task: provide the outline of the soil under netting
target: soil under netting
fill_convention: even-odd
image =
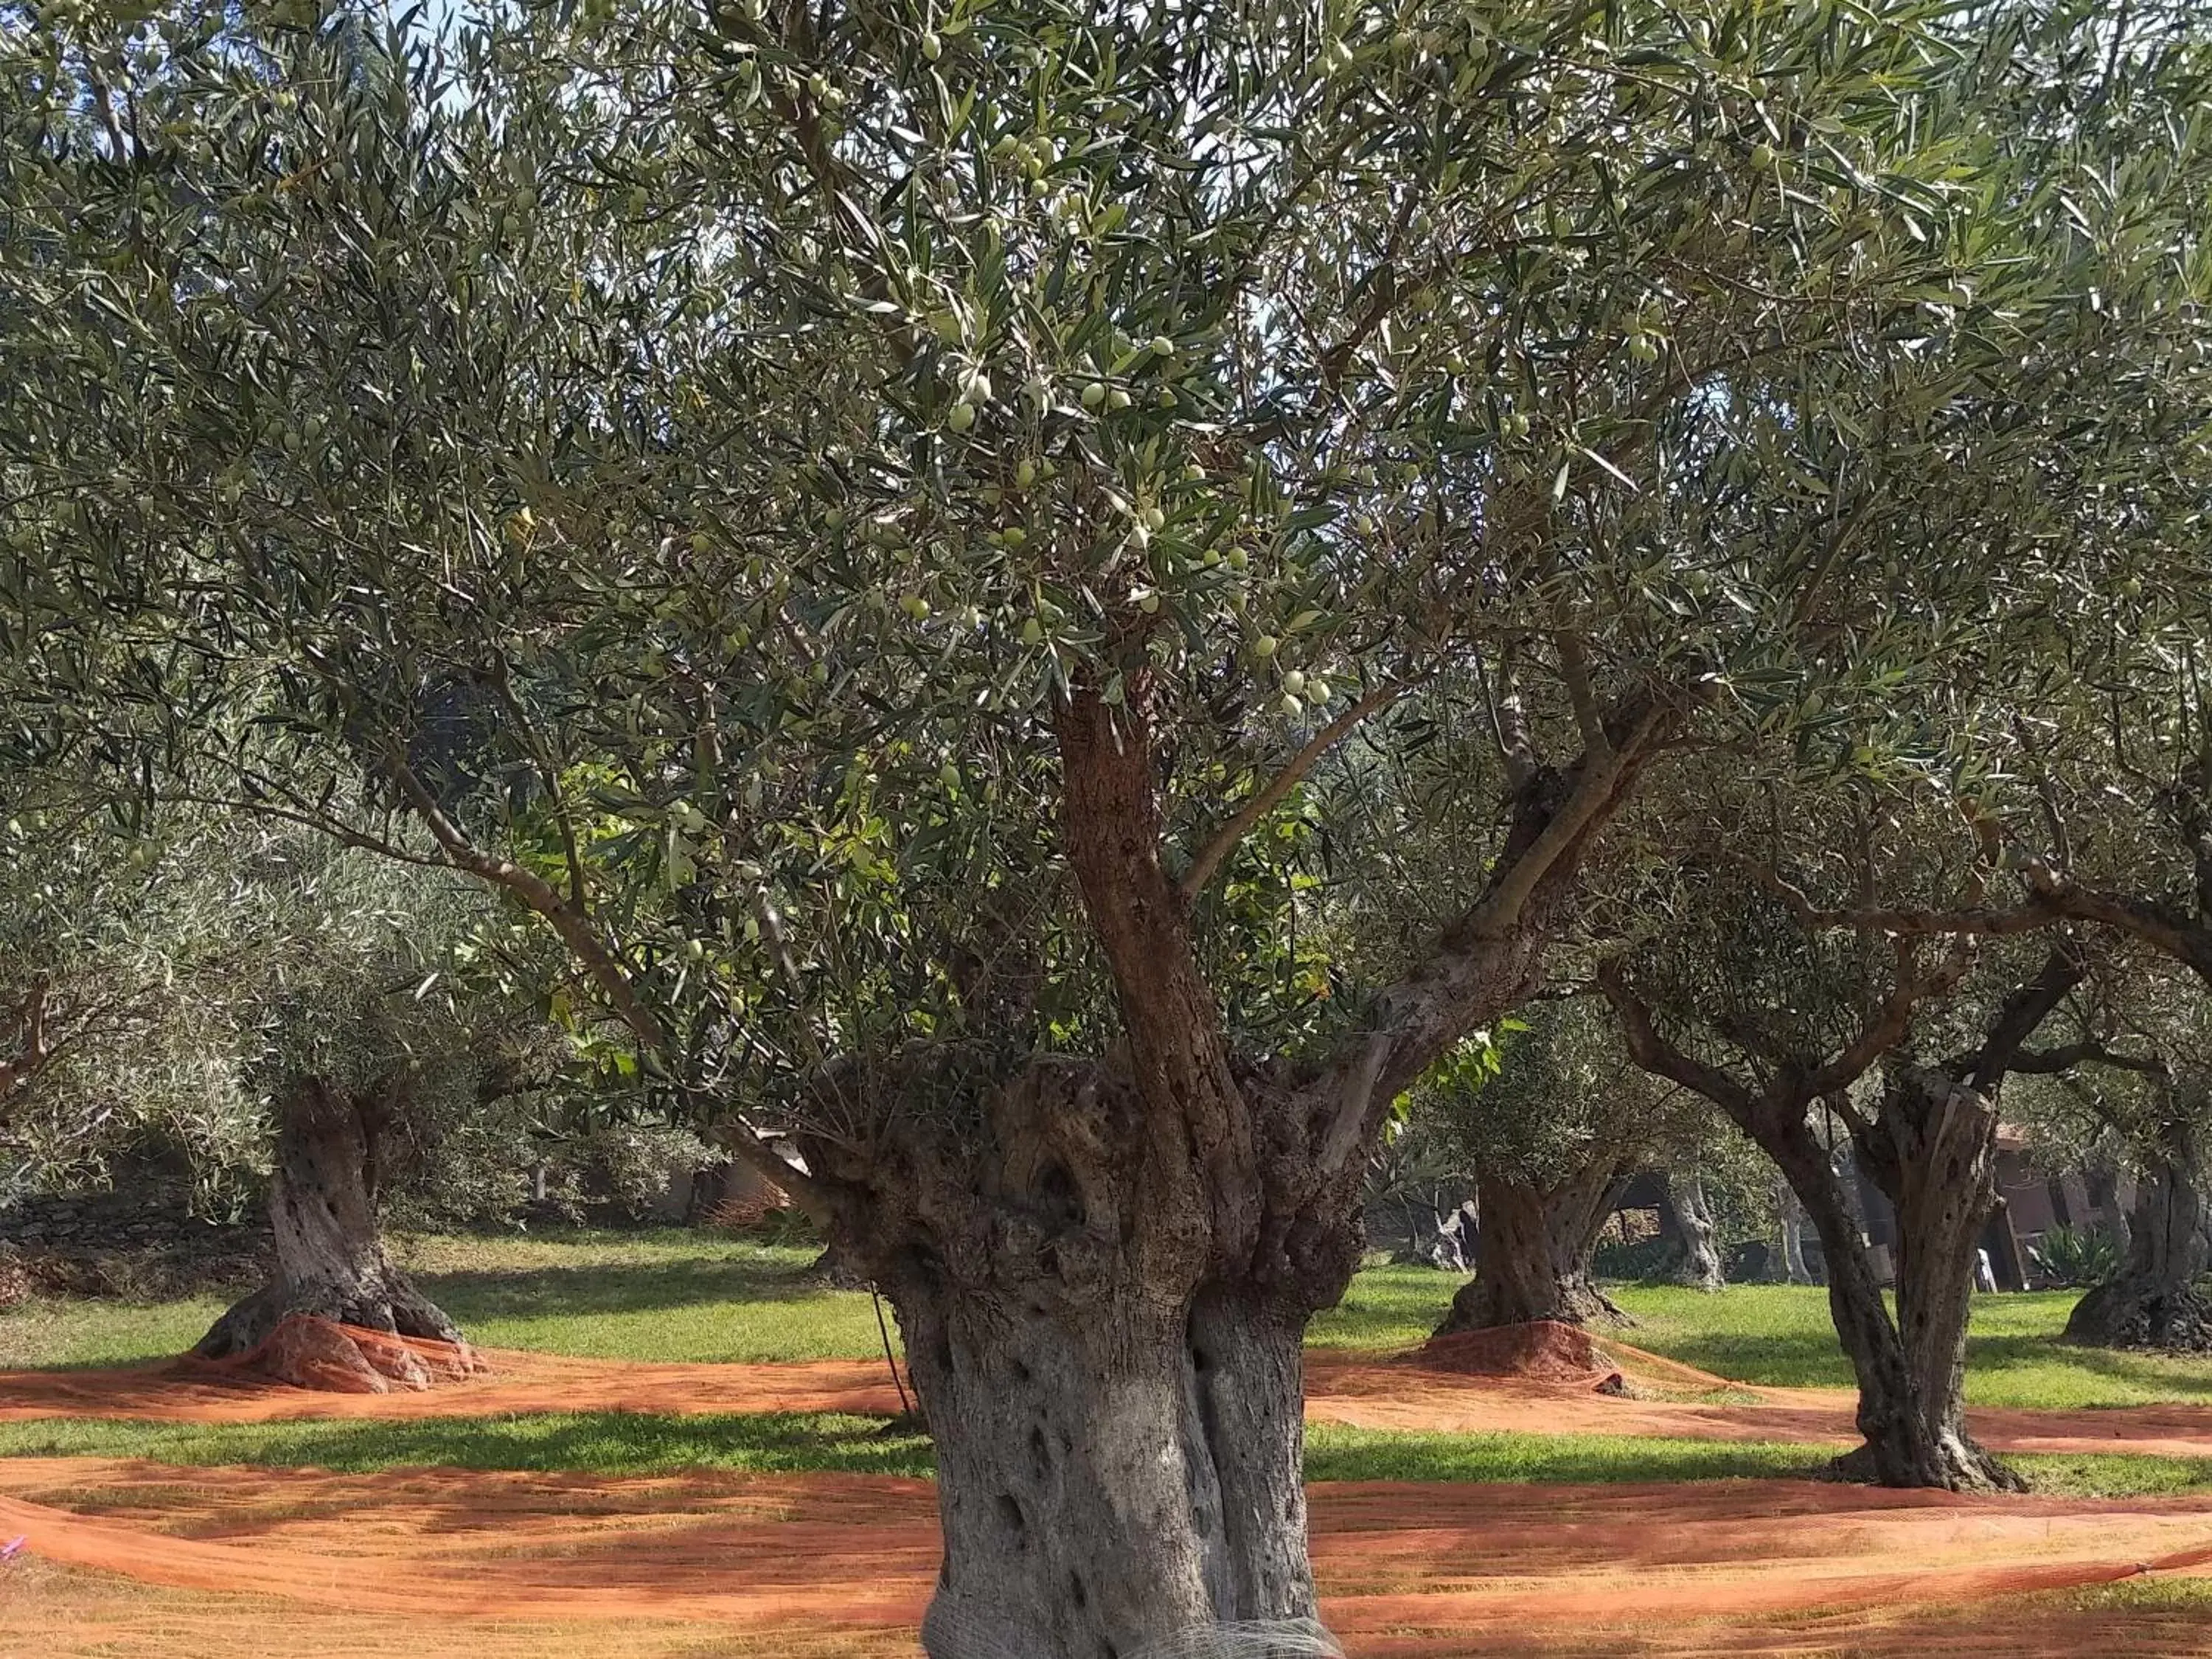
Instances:
[[[443,1470],[343,1476],[314,1470],[192,1469],[92,1459],[0,1461],[0,1533],[28,1539],[27,1556],[0,1573],[0,1654],[233,1658],[311,1650],[345,1659],[394,1659],[433,1638],[491,1659],[574,1654],[860,1659],[907,1655],[938,1563],[933,1495],[927,1483],[878,1477],[687,1475],[630,1478]],[[2212,1570],[2212,1499],[2083,1500],[1887,1492],[1794,1481],[1600,1487],[1326,1484],[1310,1489],[1324,1616],[1353,1659],[1455,1659],[1468,1654],[2203,1654],[2207,1606],[2039,1607],[2031,1596],[2140,1577],[2197,1577]]]
[[[0,1420],[70,1416],[224,1424],[319,1418],[470,1417],[568,1412],[629,1412],[671,1414],[831,1412],[891,1417],[902,1405],[882,1361],[827,1361],[768,1364],[661,1364],[471,1348],[479,1370],[424,1390],[347,1394],[307,1389],[224,1365],[184,1360],[124,1370],[0,1372]],[[1857,1443],[1852,1393],[1838,1389],[1751,1389],[1607,1340],[1602,1348],[1611,1365],[1561,1381],[1520,1375],[1473,1375],[1425,1349],[1393,1356],[1319,1350],[1307,1355],[1308,1419],[1399,1431],[1636,1435],[1705,1440],[1789,1442],[1842,1449]],[[2212,1407],[2174,1405],[2112,1410],[1976,1409],[1969,1416],[1978,1439],[1996,1451],[2103,1452],[2212,1457]],[[1627,1378],[1628,1395],[1599,1393],[1594,1384],[1616,1370]]]

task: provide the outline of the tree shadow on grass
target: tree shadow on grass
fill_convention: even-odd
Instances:
[[[394,1420],[327,1419],[204,1427],[120,1422],[0,1425],[0,1455],[139,1457],[185,1465],[251,1464],[361,1474],[424,1468],[629,1475],[701,1469],[764,1474],[837,1472],[927,1477],[934,1470],[930,1442],[920,1434],[887,1434],[883,1419],[831,1413],[757,1413],[687,1416],[606,1412]]]
[[[551,1314],[579,1316],[656,1310],[731,1302],[799,1302],[836,1294],[802,1267],[723,1261],[675,1261],[665,1262],[571,1267],[537,1267],[505,1271],[463,1270],[413,1274],[415,1284],[465,1328],[471,1321]]]

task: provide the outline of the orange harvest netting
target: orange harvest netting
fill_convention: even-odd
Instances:
[[[317,1393],[383,1395],[396,1392],[418,1392],[484,1374],[489,1368],[471,1345],[396,1334],[305,1315],[290,1315],[280,1321],[265,1339],[244,1353],[214,1360],[188,1355],[170,1362],[167,1369],[175,1376],[254,1383],[272,1382]]]
[[[0,1420],[75,1416],[211,1423],[320,1418],[411,1418],[605,1411],[673,1414],[827,1411],[890,1417],[900,1409],[899,1397],[881,1361],[665,1364],[471,1348],[478,1371],[428,1390],[337,1394],[292,1387],[233,1366],[185,1360],[119,1370],[0,1372]],[[1750,1389],[1610,1340],[1604,1352],[1635,1388],[1632,1398],[1595,1392],[1593,1376],[1564,1382],[1522,1376],[1470,1376],[1418,1349],[1395,1357],[1316,1349],[1307,1355],[1308,1420],[1400,1431],[1636,1435],[1723,1441],[1778,1441],[1842,1447],[1856,1443],[1852,1393],[1830,1389]],[[1969,1415],[1977,1437],[1997,1451],[2103,1452],[2212,1457],[2212,1407],[2168,1405],[2114,1410],[1976,1409]],[[1692,1398],[1648,1398],[1656,1389]]]
[[[465,1642],[476,1659],[596,1651],[669,1659],[726,1656],[908,1656],[938,1563],[933,1496],[927,1482],[857,1475],[606,1477],[441,1469],[348,1476],[307,1469],[193,1468],[97,1459],[0,1459],[0,1532],[28,1538],[28,1562],[0,1571],[0,1655],[249,1655],[236,1638],[247,1629],[358,1659]],[[2138,1577],[2202,1577],[2212,1565],[2212,1499],[2091,1500],[1891,1492],[1801,1481],[1587,1487],[1342,1483],[1312,1487],[1314,1552],[1326,1620],[1353,1659],[1451,1659],[1474,1653],[2203,1654],[2212,1638],[2154,1604],[2099,1610],[2093,1626],[2017,1597]]]

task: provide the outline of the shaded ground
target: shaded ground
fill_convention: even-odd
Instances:
[[[328,1654],[396,1656],[428,1626],[477,1654],[619,1652],[627,1655],[907,1656],[938,1559],[933,1498],[927,1483],[878,1477],[684,1475],[642,1480],[440,1470],[355,1477],[309,1470],[173,1470],[146,1463],[24,1459],[0,1462],[0,1532],[27,1535],[36,1567],[1,1569],[0,1654],[243,1654],[239,1634],[257,1626]],[[1445,1659],[1487,1653],[2202,1653],[2208,1604],[2196,1594],[2212,1559],[2212,1499],[2112,1502],[1888,1493],[1797,1481],[1594,1488],[1319,1484],[1310,1490],[1325,1615],[1355,1659]],[[2145,1565],[2169,1592],[2086,1608],[2036,1606],[2031,1596],[2139,1577]],[[1936,1646],[1912,1609],[1946,1608],[1958,1639]],[[151,1600],[110,1575],[185,1593]]]
[[[170,1364],[120,1370],[0,1372],[0,1420],[80,1416],[155,1421],[240,1423],[314,1418],[416,1419],[553,1413],[894,1414],[900,1404],[884,1364],[837,1359],[787,1364],[663,1365],[495,1350],[490,1376],[416,1394],[336,1396],[234,1378],[181,1374]],[[1571,1385],[1459,1376],[1394,1358],[1318,1351],[1308,1358],[1309,1420],[1407,1433],[1600,1435],[1845,1446],[1855,1443],[1852,1395],[1842,1389],[1747,1389],[1617,1344],[1608,1345],[1639,1389],[1676,1397],[1620,1398]],[[1970,1413],[1973,1430],[1995,1450],[2081,1454],[2116,1452],[2195,1458],[2212,1457],[2212,1406],[2173,1405],[2115,1410],[1982,1409]]]

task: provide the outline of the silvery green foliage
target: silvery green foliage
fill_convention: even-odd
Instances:
[[[1663,1160],[1669,1154],[1692,1153],[1710,1136],[1712,1115],[1704,1103],[1642,1071],[1628,1059],[1608,1008],[1595,997],[1574,997],[1534,1006],[1496,1035],[1494,1048],[1477,1059],[1463,1049],[1414,1091],[1409,1107],[1410,1131],[1432,1138],[1462,1166],[1544,1188],[1563,1179],[1598,1157]]]
[[[267,1166],[270,1103],[289,1077],[312,1071],[349,1090],[386,1090],[404,1104],[393,1148],[434,1146],[444,1127],[467,1121],[505,1070],[557,1072],[566,1047],[519,994],[483,973],[476,952],[495,922],[480,892],[450,876],[338,848],[317,834],[235,815],[179,810],[134,830],[94,810],[26,813],[8,831],[13,853],[0,866],[9,891],[0,965],[7,988],[43,984],[56,1058],[12,1090],[0,1109],[11,1181],[48,1187],[94,1178],[112,1152],[168,1149],[189,1163],[208,1206]]]
[[[1073,675],[1146,665],[1162,686],[1176,860],[1357,694],[1436,676],[1372,732],[1377,773],[1407,779],[1443,732],[1483,733],[1510,690],[1555,748],[1577,730],[1576,654],[1603,696],[1656,680],[1701,699],[1707,738],[1764,734],[1811,763],[1939,765],[1973,750],[1953,669],[2104,608],[2100,592],[2175,576],[2131,511],[2165,490],[2203,407],[2195,361],[2199,135],[2156,120],[2203,79],[2193,38],[2145,12],[2108,63],[2036,6],[1965,20],[1936,4],[1759,11],[1433,3],[1347,18],[1308,4],[1099,12],[1038,0],[972,16],[661,3],[483,9],[438,48],[362,6],[234,12],[179,0],[131,19],[87,9],[24,18],[7,80],[8,291],[29,319],[0,420],[9,477],[8,599],[27,618],[141,605],[191,651],[118,646],[146,698],[96,710],[121,746],[203,747],[189,713],[250,700],[249,768],[271,799],[319,817],[325,771],[286,746],[307,727],[374,766],[398,747],[479,841],[557,883],[579,870],[616,979],[676,1048],[733,1029],[720,1087],[756,1093],[833,1054],[1020,1026],[1018,1045],[1097,1046],[1100,978],[1056,861],[1046,709]],[[1448,799],[1412,787],[1365,813],[1318,789],[1327,834],[1261,837],[1201,921],[1225,1004],[1255,1043],[1291,1045],[1357,1012],[1345,927],[1295,886],[1390,857],[1406,826],[1450,823],[1477,872],[1493,842],[1487,761]],[[50,649],[54,684],[88,693],[99,655],[75,633]],[[492,741],[461,764],[442,740],[473,726]]]

